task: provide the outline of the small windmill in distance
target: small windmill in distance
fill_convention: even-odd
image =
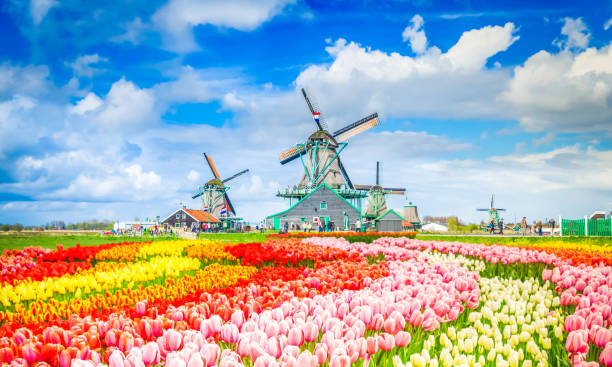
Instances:
[[[499,220],[499,212],[502,211],[506,211],[506,209],[500,208],[495,208],[494,205],[494,195],[493,193],[491,197],[490,208],[488,209],[475,209],[478,211],[483,211],[488,212],[489,218],[489,223],[492,219],[496,225],[498,224]]]

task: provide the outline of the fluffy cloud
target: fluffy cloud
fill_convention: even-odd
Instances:
[[[60,4],[54,0],[30,0],[30,13],[32,20],[35,25],[39,25],[50,9]]]
[[[608,30],[612,25],[612,18],[610,18],[604,25],[604,30]]]
[[[296,83],[300,86],[307,86],[317,91],[324,91],[328,104],[343,112],[359,106],[361,114],[377,110],[389,116],[409,117],[424,116],[428,117],[477,118],[503,116],[504,108],[494,97],[502,91],[510,75],[505,69],[488,69],[484,67],[490,57],[507,49],[518,39],[513,23],[507,23],[503,26],[489,26],[463,33],[458,42],[444,54],[436,47],[430,47],[423,53],[414,57],[405,56],[395,52],[389,53],[364,47],[356,43],[340,39],[325,49],[334,59],[330,65],[314,65],[309,67],[298,76]],[[419,24],[416,18],[415,26]]]
[[[101,105],[97,107],[97,114],[93,119],[100,127],[107,128],[122,128],[122,129],[152,124],[158,122],[159,115],[155,109],[155,98],[150,90],[140,88],[131,82],[121,79],[113,84],[110,90]],[[89,98],[95,101],[94,97],[87,96],[85,99]]]
[[[90,55],[84,55],[77,58],[74,62],[70,63],[67,62],[65,65],[71,68],[76,76],[92,77],[97,69],[91,66],[98,63],[107,61],[107,59],[101,57],[97,54],[92,54]]]
[[[411,20],[411,25],[407,26],[403,31],[402,36],[404,41],[408,41],[412,49],[415,54],[421,54],[426,51],[427,45],[427,39],[424,30],[420,29],[424,26],[424,21],[422,17],[417,14]]]
[[[541,51],[528,58],[524,64],[516,67],[508,88],[500,95],[500,99],[510,102],[515,108],[516,117],[522,126],[529,131],[579,132],[594,131],[610,131],[612,118],[612,47],[608,45],[599,49],[591,48],[575,53],[565,50],[555,54],[545,51]]]
[[[169,49],[179,52],[186,52],[198,49],[191,30],[196,26],[209,24],[220,27],[232,28],[244,31],[253,30],[282,11],[287,4],[294,2],[290,0],[264,0],[256,2],[245,0],[216,0],[203,2],[194,0],[171,0],[153,15],[152,19],[157,28],[163,31],[167,38],[166,44]]]
[[[575,19],[567,17],[562,19],[563,25],[561,32],[565,39],[557,40],[554,42],[561,48],[566,50],[579,49],[583,49],[588,46],[590,34],[581,17]]]

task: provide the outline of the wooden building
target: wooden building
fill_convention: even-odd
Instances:
[[[315,189],[289,208],[281,212],[271,215],[266,218],[266,224],[268,228],[281,229],[287,224],[289,230],[298,230],[303,231],[305,227],[310,223],[314,231],[318,229],[318,222],[327,225],[331,221],[335,230],[354,230],[357,222],[361,223],[361,211],[325,183],[322,183]]]
[[[198,227],[201,228],[203,224],[217,226],[221,225],[221,221],[206,211],[182,208],[175,211],[161,222],[162,224],[172,228],[183,228],[187,230]]]

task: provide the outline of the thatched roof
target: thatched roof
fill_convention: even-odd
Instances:
[[[210,180],[205,184],[208,186],[214,186],[223,187],[224,185],[220,179],[216,178]]]

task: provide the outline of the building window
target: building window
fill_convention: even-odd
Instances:
[[[180,219],[180,214],[176,214],[176,219]]]
[[[186,219],[186,214],[183,213],[182,215],[182,219]]]
[[[320,208],[321,210],[325,210],[327,209],[327,205],[326,201],[322,201],[320,204]]]
[[[305,222],[306,220],[306,219],[304,216],[302,219],[301,217],[301,222]]]
[[[175,228],[179,228],[180,227],[180,223],[178,222],[175,223]]]

